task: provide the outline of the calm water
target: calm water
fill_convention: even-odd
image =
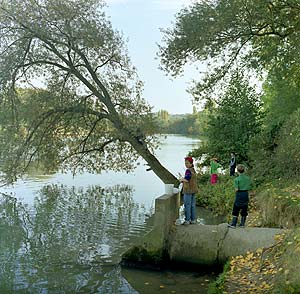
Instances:
[[[45,176],[35,175],[29,176],[12,187],[1,189],[0,204],[0,293],[101,293],[105,294],[128,293],[206,293],[207,285],[212,277],[195,273],[170,271],[160,272],[143,271],[122,268],[118,265],[121,253],[141,236],[150,230],[154,199],[164,193],[164,185],[151,171],[147,172],[143,161],[133,174],[107,172],[100,175],[84,174],[75,176],[59,173]],[[198,140],[180,136],[171,135],[161,139],[161,149],[156,152],[161,162],[175,174],[185,172],[183,159],[190,150],[198,146]]]

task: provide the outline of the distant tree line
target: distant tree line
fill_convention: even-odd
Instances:
[[[158,133],[169,134],[178,134],[187,135],[200,136],[204,135],[207,122],[208,115],[206,110],[197,112],[194,108],[193,114],[171,114],[165,110],[161,110],[156,113],[156,120]]]

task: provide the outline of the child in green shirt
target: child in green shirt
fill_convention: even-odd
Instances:
[[[239,175],[238,177],[234,179],[234,187],[236,192],[235,196],[235,200],[232,212],[232,217],[233,215],[232,221],[228,226],[235,229],[237,224],[239,213],[241,214],[241,218],[240,227],[244,227],[245,225],[246,218],[248,214],[247,211],[248,210],[249,196],[248,191],[252,189],[252,183],[251,178],[247,175],[244,174],[245,168],[243,165],[239,164],[237,167],[237,172],[238,170]]]
[[[216,184],[218,179],[218,168],[222,167],[221,166],[217,161],[217,158],[212,158],[212,159],[210,163],[210,172],[211,176],[210,181],[211,184]]]

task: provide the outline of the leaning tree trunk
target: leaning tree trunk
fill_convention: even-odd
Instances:
[[[155,156],[150,152],[145,143],[142,142],[136,138],[132,136],[130,136],[127,140],[131,145],[147,163],[156,175],[166,184],[173,184],[177,185],[179,182],[177,178],[167,169],[163,166]]]
[[[177,178],[159,162],[157,158],[150,152],[145,142],[141,141],[136,137],[130,131],[121,121],[117,113],[114,108],[111,108],[111,120],[119,132],[121,137],[133,147],[136,151],[147,163],[156,175],[166,184],[172,184],[176,185],[180,183]]]

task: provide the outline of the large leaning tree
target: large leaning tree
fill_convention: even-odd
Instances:
[[[150,107],[141,97],[142,84],[139,80],[135,69],[131,64],[121,35],[113,29],[103,10],[105,4],[100,0],[23,0],[0,0],[0,101],[1,105],[0,130],[0,151],[1,169],[7,181],[13,181],[27,170],[31,163],[36,163],[49,169],[59,167],[76,171],[86,170],[96,172],[106,169],[129,171],[135,167],[138,157],[142,157],[158,177],[165,183],[176,183],[177,179],[158,161],[153,152],[156,146],[153,133],[153,121]]]
[[[283,78],[288,75],[298,81],[300,70],[299,61],[300,39],[300,2],[296,0],[253,0],[249,1],[241,0],[206,0],[202,1],[196,1],[188,7],[183,9],[178,13],[173,27],[164,31],[164,41],[160,48],[160,54],[162,69],[175,76],[181,73],[188,62],[204,62],[208,65],[207,70],[202,77],[201,81],[196,82],[192,91],[196,99],[208,98],[217,89],[220,82],[230,76],[232,68],[238,68],[265,74],[273,71],[280,72]]]

